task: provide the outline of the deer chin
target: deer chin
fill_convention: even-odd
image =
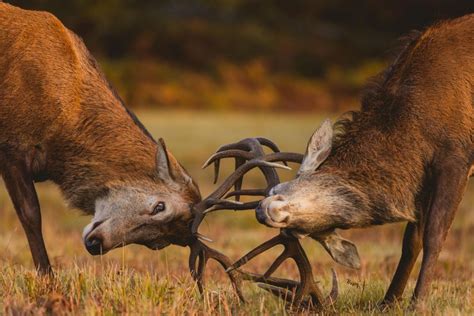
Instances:
[[[272,217],[268,212],[267,210],[257,210],[256,215],[257,220],[262,224],[272,228],[286,228],[288,223],[284,222],[279,222],[273,218]]]
[[[302,239],[311,234],[309,233],[304,232],[294,229],[285,229],[285,233],[294,237],[298,239]]]
[[[152,250],[160,250],[165,248],[171,244],[169,241],[163,240],[155,240],[143,244],[143,245]]]

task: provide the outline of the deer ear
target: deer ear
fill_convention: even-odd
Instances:
[[[177,161],[172,154],[167,151],[166,146],[164,141],[161,137],[158,142],[158,147],[156,161],[157,167],[157,171],[160,178],[166,181],[173,181],[181,183],[190,185],[194,185],[191,177],[187,173],[184,169]]]
[[[173,180],[171,169],[170,161],[169,157],[164,140],[161,137],[158,141],[158,147],[156,157],[157,172],[159,177],[165,181],[169,181]]]
[[[360,259],[357,248],[352,242],[343,238],[335,232],[321,236],[311,236],[319,242],[320,242],[334,260],[338,263],[344,266],[355,269],[360,269]]]
[[[307,146],[307,149],[300,168],[298,172],[298,176],[305,173],[314,171],[324,162],[331,152],[333,136],[333,130],[331,122],[329,119],[326,119],[319,128],[319,129],[315,131],[310,140]]]

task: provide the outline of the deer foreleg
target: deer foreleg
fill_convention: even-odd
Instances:
[[[436,178],[434,195],[431,206],[427,215],[423,235],[423,257],[422,264],[412,300],[413,305],[420,300],[424,299],[427,294],[433,276],[435,265],[445,239],[465,190],[470,169],[470,165],[457,162],[446,163],[436,170]]]
[[[42,274],[47,274],[52,272],[50,263],[45,246],[42,233],[41,222],[41,216],[39,203],[34,185],[32,175],[25,161],[9,161],[2,171],[5,184],[15,209],[25,231],[33,258],[35,266],[38,272]]]
[[[406,227],[403,240],[402,253],[398,266],[388,290],[382,303],[383,304],[389,304],[400,299],[403,293],[414,265],[422,248],[422,221],[417,223],[408,223]]]

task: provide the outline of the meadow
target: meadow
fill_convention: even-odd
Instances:
[[[212,261],[206,273],[207,283],[205,294],[201,297],[187,270],[188,248],[171,246],[161,251],[152,251],[140,246],[129,246],[115,250],[103,257],[91,257],[82,245],[81,232],[90,219],[73,210],[69,210],[58,189],[52,183],[42,183],[37,185],[42,208],[45,241],[56,273],[54,280],[36,276],[24,233],[3,185],[0,186],[0,314],[19,315],[56,314],[60,315],[165,314],[173,315],[192,314],[286,314],[284,303],[252,284],[244,284],[243,289],[248,302],[244,305],[238,302],[222,269]],[[275,141],[282,150],[303,152],[308,138],[324,116],[313,114],[259,113],[255,114],[215,112],[137,111],[138,116],[155,137],[164,137],[169,148],[199,183],[203,197],[212,191],[212,168],[203,170],[199,167],[220,145],[251,136],[266,136]],[[383,312],[376,306],[383,297],[399,259],[404,224],[400,223],[359,230],[343,231],[342,235],[356,243],[362,260],[361,270],[354,271],[335,264],[321,246],[312,240],[303,240],[316,277],[325,293],[330,290],[330,268],[334,267],[339,275],[340,293],[338,302],[325,313],[330,314],[360,314],[373,315]],[[387,312],[395,315],[410,314],[465,315],[474,313],[473,275],[474,271],[474,181],[471,181],[439,259],[429,299],[419,311],[411,312],[406,309],[416,278],[416,273],[412,274],[404,301]],[[224,211],[207,217],[200,230],[215,241],[212,245],[235,260],[261,242],[275,235],[278,231],[258,224],[252,211],[238,212]],[[275,249],[249,263],[247,269],[263,272],[279,252]],[[263,184],[257,172],[252,172],[244,183],[251,187]],[[279,272],[281,276],[296,277],[295,267],[287,262]],[[281,171],[282,179],[290,179],[295,172]],[[226,162],[223,175],[228,174],[234,163]],[[414,273],[421,263],[419,259]]]

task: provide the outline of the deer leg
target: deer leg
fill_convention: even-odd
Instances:
[[[25,231],[35,266],[38,272],[42,274],[48,274],[52,273],[50,262],[48,257],[43,238],[41,226],[41,216],[39,203],[34,185],[32,175],[24,161],[16,161],[8,164],[3,170],[3,178],[7,189],[15,209]]]
[[[406,227],[403,240],[402,253],[398,266],[388,290],[382,302],[382,305],[388,305],[393,302],[398,300],[402,296],[411,272],[421,250],[422,246],[422,222],[416,223],[408,223]]]
[[[423,300],[427,294],[433,275],[436,262],[449,229],[466,187],[470,167],[465,168],[459,163],[455,164],[446,164],[442,169],[437,172],[436,185],[432,202],[429,212],[425,215],[426,219],[423,236],[423,258],[420,272],[412,299],[413,306],[419,301]]]

